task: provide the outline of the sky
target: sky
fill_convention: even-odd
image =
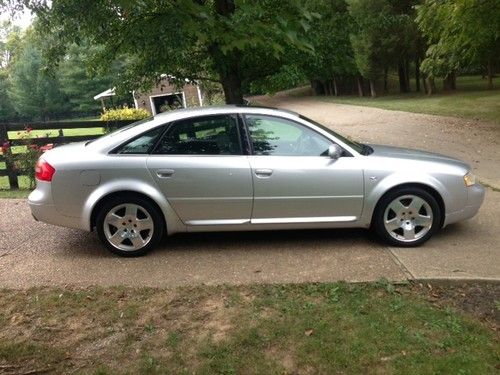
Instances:
[[[19,26],[23,29],[27,28],[31,23],[33,17],[30,11],[29,10],[25,10],[24,12],[16,14],[13,18],[8,13],[4,13],[0,14],[0,22],[10,19],[15,25]]]

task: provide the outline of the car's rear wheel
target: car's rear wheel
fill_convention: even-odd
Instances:
[[[403,247],[409,247],[421,245],[429,239],[439,228],[441,220],[441,212],[438,203],[434,197],[425,190],[417,187],[402,187],[394,190],[384,196],[378,204],[374,214],[374,228],[379,236],[391,245]]]
[[[163,220],[159,211],[150,201],[139,196],[127,195],[122,197],[113,197],[102,206],[97,216],[96,225],[98,235],[103,244],[112,252],[121,256],[130,257],[144,255],[155,247],[159,242],[163,236],[164,228]]]

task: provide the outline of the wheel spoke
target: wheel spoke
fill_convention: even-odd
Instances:
[[[110,213],[106,218],[106,223],[111,225],[117,228],[119,228],[121,221],[122,223],[123,218],[119,216],[114,213]]]
[[[122,235],[123,231],[121,230],[117,230],[110,238],[109,236],[109,241],[113,244],[118,247],[122,245],[123,240],[124,240],[121,235]]]
[[[130,240],[135,248],[138,249],[144,246],[145,242],[145,240],[139,235],[135,237],[130,239]]]
[[[388,230],[393,231],[401,227],[401,223],[398,217],[394,217],[394,218],[385,222],[385,226]]]
[[[405,208],[405,206],[399,201],[401,200],[394,200],[389,206],[390,209],[396,213],[396,215],[399,215]]]
[[[153,220],[149,217],[144,219],[139,219],[136,221],[138,230],[145,230],[152,229],[154,225]]]
[[[136,205],[128,204],[125,207],[125,215],[130,216],[136,218],[137,216],[137,207]]]
[[[418,217],[416,217],[414,222],[416,227],[417,226],[426,227],[426,228],[431,226],[432,222],[432,218],[430,216],[422,215],[419,214]]]
[[[413,210],[417,213],[419,212],[422,207],[423,205],[424,207],[425,202],[424,200],[418,197],[414,196],[408,208],[412,209]]]
[[[414,227],[412,228],[404,228],[404,236],[405,240],[411,240],[415,239],[415,231]]]

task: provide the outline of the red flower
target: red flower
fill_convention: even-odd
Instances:
[[[29,133],[34,129],[30,127],[26,127],[25,130],[28,134]]]
[[[7,141],[5,141],[2,145],[1,147],[2,153],[3,154],[5,155],[9,149],[10,147],[10,143]]]

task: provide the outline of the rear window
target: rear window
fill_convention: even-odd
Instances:
[[[153,117],[148,117],[148,118],[141,120],[138,121],[117,129],[111,132],[107,133],[100,137],[89,141],[84,144],[87,145],[99,140],[108,139],[106,138],[112,137],[116,135],[132,128],[150,121],[153,120]]]
[[[120,154],[149,154],[152,150],[158,139],[163,132],[165,128],[164,126],[160,126],[138,136],[124,144],[118,147],[113,153]]]

